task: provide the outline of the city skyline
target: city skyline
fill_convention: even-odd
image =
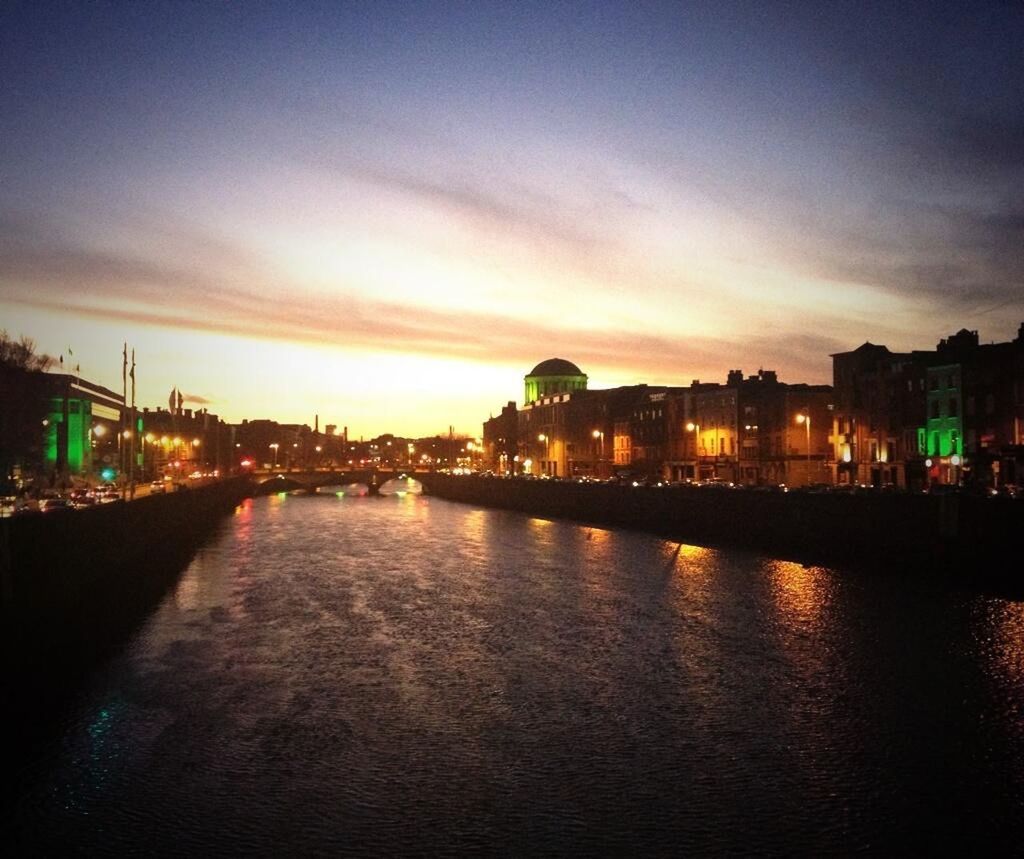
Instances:
[[[468,432],[521,391],[522,378],[536,362],[557,355],[579,363],[596,387],[722,381],[728,369],[772,368],[789,381],[832,382],[829,355],[870,340],[900,351],[928,347],[961,328],[980,330],[983,341],[1011,339],[1024,312],[1020,243],[1024,212],[1024,76],[1019,54],[1024,14],[1004,3],[953,10],[939,4],[906,4],[887,15],[848,4],[791,4],[769,13],[745,4],[558,7],[430,4],[402,7],[173,6],[108,7],[35,4],[5,8],[2,108],[4,202],[0,203],[0,326],[56,356],[71,348],[84,376],[118,390],[123,340],[138,353],[139,404],[162,405],[172,387],[230,421],[252,418],[346,424],[352,434]]]

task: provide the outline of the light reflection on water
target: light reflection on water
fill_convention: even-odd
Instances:
[[[985,833],[997,846],[1017,844],[1022,796],[1021,688],[1024,684],[1024,608],[1020,605],[870,573],[847,573],[666,541],[651,536],[474,508],[411,495],[383,498],[269,497],[243,503],[124,652],[98,676],[63,738],[32,769],[9,831],[39,851],[73,843],[86,853],[152,848],[160,852],[411,853],[524,852],[832,852],[900,845],[926,849],[965,846]]]

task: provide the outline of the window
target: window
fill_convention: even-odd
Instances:
[[[938,377],[933,375],[929,380],[929,386],[930,390],[938,390]]]
[[[948,414],[951,417],[958,417],[958,401],[954,398],[950,398],[948,405],[949,409]]]
[[[939,410],[939,404],[938,400],[932,400],[930,406],[930,414],[932,419],[936,419],[940,417]]]
[[[956,387],[955,382],[955,377],[952,375],[947,375],[947,381],[946,388],[952,389]]]

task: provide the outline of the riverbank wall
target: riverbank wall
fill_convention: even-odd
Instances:
[[[16,517],[0,520],[0,615],[5,676],[45,676],[58,669],[86,660],[106,644],[113,644],[152,607],[192,557],[197,547],[253,488],[248,478],[239,477],[192,489],[78,510]]]
[[[442,498],[489,507],[510,509],[545,518],[565,518],[600,526],[632,528],[699,545],[747,548],[806,563],[834,565],[865,564],[892,570],[922,571],[1022,584],[1019,560],[1024,531],[1024,503],[1006,499],[948,495],[774,493],[693,486],[639,486],[433,474],[422,478],[429,493]]]

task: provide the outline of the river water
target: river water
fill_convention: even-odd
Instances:
[[[599,529],[408,495],[388,498],[272,497],[246,501],[224,524],[126,646],[103,665],[61,716],[59,727],[13,774],[19,799],[5,812],[4,835],[24,852],[223,854],[605,853],[804,852],[976,849],[981,838],[1006,853],[1019,851],[1024,833],[1024,604],[917,579],[803,566],[750,553],[681,546],[648,535]]]

